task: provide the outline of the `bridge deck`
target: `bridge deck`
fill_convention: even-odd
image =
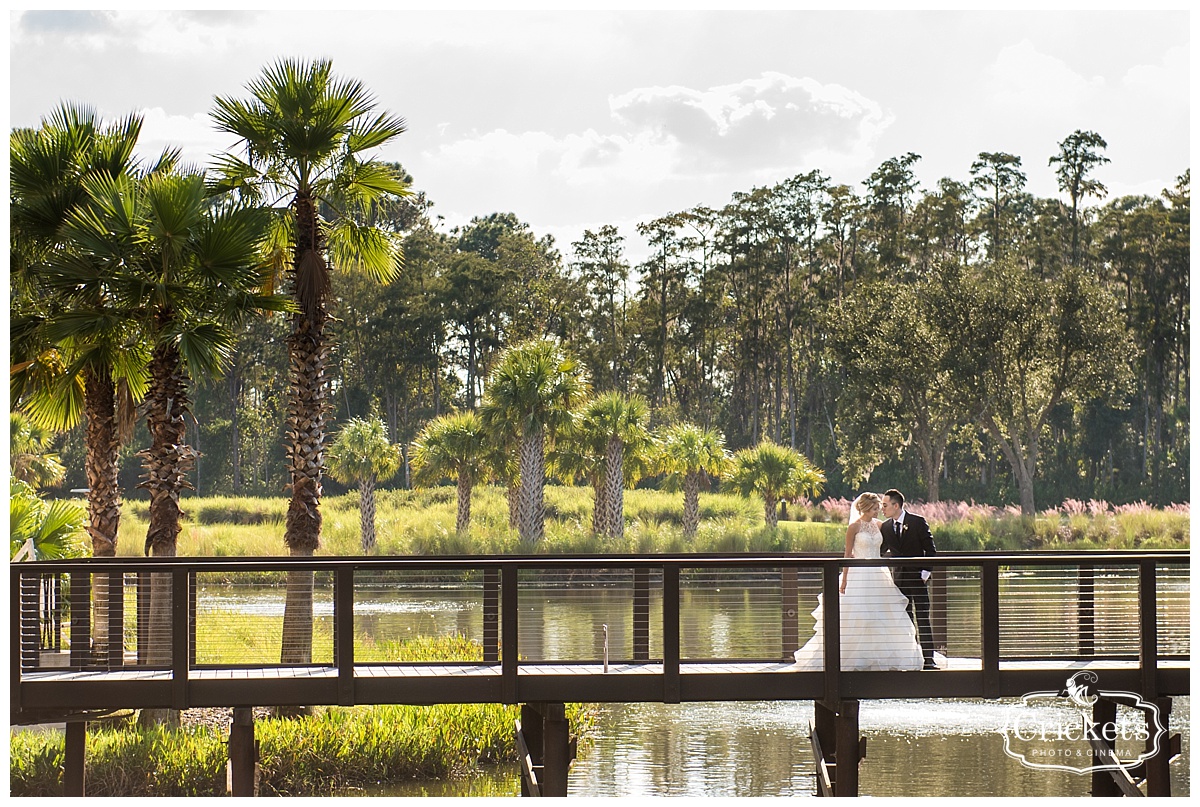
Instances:
[[[319,705],[556,702],[672,702],[821,699],[827,694],[824,672],[798,672],[788,661],[681,662],[677,676],[668,673],[661,662],[610,662],[607,674],[600,663],[533,663],[519,666],[515,681],[505,678],[501,664],[366,664],[355,667],[353,677],[340,675],[336,666],[192,668],[186,680],[173,679],[171,671],[139,668],[102,671],[38,670],[23,675],[20,706],[27,710],[58,709],[85,703],[94,708],[119,708],[290,705],[298,702]],[[1070,675],[1084,669],[1100,672],[1106,689],[1136,691],[1145,681],[1136,660],[1071,660],[1005,661],[991,678],[979,658],[953,658],[940,672],[846,671],[837,676],[840,697],[862,699],[1020,697],[1027,693],[1061,689]],[[1164,695],[1189,693],[1190,662],[1162,659],[1155,676],[1157,690]]]
[[[355,679],[388,678],[432,678],[474,676],[499,676],[503,673],[499,664],[375,664],[356,666],[354,672]],[[194,668],[189,673],[189,680],[286,679],[337,678],[339,669],[331,665],[228,667]],[[593,662],[540,662],[519,665],[518,676],[582,676],[663,675],[663,664],[659,662],[630,662],[610,663],[606,673],[602,664]],[[93,682],[171,680],[171,671],[139,668],[73,671],[53,668],[25,673],[23,679],[26,683],[45,682],[88,681]],[[1086,660],[1047,660],[1001,661],[1001,671],[1020,671],[1138,670],[1137,660],[1090,659]],[[745,661],[689,662],[680,663],[680,675],[699,674],[798,673],[793,664],[785,661],[773,662]],[[982,663],[979,658],[949,658],[941,671],[981,671]],[[1159,670],[1185,670],[1190,668],[1187,660],[1160,660]],[[900,671],[872,671],[895,675]]]

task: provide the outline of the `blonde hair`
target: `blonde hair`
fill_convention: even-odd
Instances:
[[[872,508],[881,506],[881,498],[878,494],[871,492],[863,492],[853,501],[852,513],[855,513],[861,519],[862,515]]]

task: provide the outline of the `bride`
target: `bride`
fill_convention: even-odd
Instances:
[[[840,654],[842,670],[921,670],[923,665],[923,653],[917,638],[916,627],[906,612],[908,599],[895,585],[887,567],[843,567],[840,585]],[[882,505],[879,494],[867,492],[856,497],[851,510],[852,520],[847,530],[845,558],[879,558],[882,535],[879,521],[875,519]],[[795,652],[796,666],[803,670],[822,670],[824,666],[822,595],[818,595],[818,606],[812,613],[815,618],[814,637]]]

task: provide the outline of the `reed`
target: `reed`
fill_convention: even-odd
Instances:
[[[791,502],[777,532],[765,530],[760,502],[727,493],[702,493],[700,528],[692,541],[683,540],[681,494],[643,488],[625,492],[626,531],[621,541],[591,535],[592,503],[590,487],[547,486],[545,540],[532,551],[543,554],[626,552],[655,553],[775,551],[837,552],[842,549],[850,502],[845,499]],[[1143,503],[1115,505],[1100,501],[1078,502],[1070,500],[1031,519],[1020,516],[1019,509],[966,502],[911,503],[910,508],[928,517],[942,551],[1015,551],[1040,548],[1113,549],[1188,547],[1191,509],[1185,504],[1155,509]],[[480,485],[473,496],[471,529],[466,537],[455,534],[455,490],[445,486],[412,491],[388,490],[377,492],[377,554],[404,556],[502,554],[524,551],[510,526],[503,488]],[[282,539],[285,498],[191,497],[183,500],[185,519],[177,553],[189,556],[266,556],[287,554]],[[323,499],[324,528],[319,556],[360,555],[357,492]],[[123,555],[141,555],[148,518],[146,503],[135,501],[124,503],[118,552]]]
[[[514,720],[519,716],[518,707],[493,704],[456,704],[432,706],[392,705],[318,708],[312,717],[256,720],[255,735],[260,747],[261,795],[325,795],[344,789],[419,778],[462,777],[481,766],[515,761]],[[110,726],[94,724],[88,728],[87,793],[94,796],[217,796],[225,794],[226,736],[206,725],[177,729],[145,728],[132,724]],[[60,731],[14,731],[10,737],[10,794],[14,796],[52,796],[62,794],[63,736]],[[433,661],[482,657],[482,647],[461,637],[427,637],[405,642],[388,642],[387,655],[399,661]],[[567,715],[573,729],[585,742],[595,723],[595,708],[568,703]]]

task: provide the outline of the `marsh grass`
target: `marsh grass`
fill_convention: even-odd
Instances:
[[[519,715],[518,707],[493,704],[454,704],[433,706],[385,705],[318,709],[313,716],[295,719],[262,719],[255,722],[255,735],[260,747],[261,795],[324,795],[341,789],[421,778],[461,777],[479,766],[515,760],[513,722]],[[89,727],[86,777],[89,796],[219,796],[225,793],[226,734],[204,725],[172,730],[125,725],[93,725]],[[10,735],[10,794],[14,796],[50,796],[62,794],[63,738],[61,731],[19,732]],[[404,661],[482,660],[482,647],[462,637],[425,637],[410,641],[386,643],[388,656]],[[593,708],[568,703],[567,715],[574,731],[586,742],[597,715]]]
[[[576,553],[799,552],[838,552],[843,546],[848,501],[794,502],[776,532],[766,530],[759,501],[727,493],[703,493],[700,499],[701,521],[696,537],[688,542],[682,537],[682,494],[646,489],[625,492],[626,531],[621,541],[591,535],[592,503],[590,488],[552,485],[546,487],[546,538],[537,546],[523,546],[510,526],[503,488],[480,485],[473,496],[471,530],[465,538],[455,534],[455,488],[377,491],[377,554],[406,556],[534,553],[551,555]],[[1030,520],[1014,509],[959,502],[914,505],[914,511],[928,514],[940,550],[951,551],[1054,549],[1163,549],[1189,546],[1190,516],[1186,504],[1160,510],[1141,504],[1112,506],[1105,502],[1067,502]],[[287,554],[282,539],[286,498],[191,497],[182,501],[185,517],[177,553],[190,556],[266,556]],[[323,499],[323,534],[318,556],[360,555],[358,495],[354,492]],[[145,502],[127,501],[123,505],[118,554],[141,555],[149,515]]]

